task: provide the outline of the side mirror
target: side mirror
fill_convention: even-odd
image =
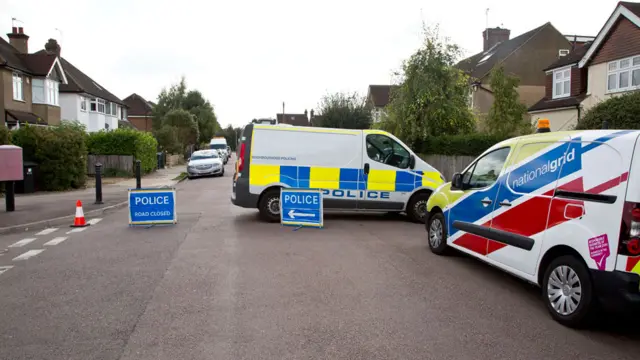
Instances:
[[[416,160],[414,155],[412,154],[411,153],[409,161],[409,165],[410,169],[414,169],[416,164]]]
[[[451,189],[460,190],[464,189],[463,188],[462,175],[459,173],[454,173],[451,183]]]

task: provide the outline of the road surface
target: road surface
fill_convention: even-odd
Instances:
[[[396,217],[351,215],[326,215],[324,229],[297,229],[259,222],[256,211],[233,207],[229,200],[233,165],[230,161],[224,178],[209,178],[186,181],[178,185],[179,225],[166,227],[128,228],[126,209],[106,216],[81,232],[69,233],[70,228],[60,228],[49,233],[26,233],[0,236],[0,360],[34,359],[126,359],[165,360],[186,359],[441,359],[636,359],[640,353],[640,332],[637,320],[608,320],[590,331],[574,331],[550,320],[535,288],[465,256],[436,257],[427,250],[424,227]]]

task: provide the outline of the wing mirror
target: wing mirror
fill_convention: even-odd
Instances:
[[[463,184],[462,177],[461,173],[454,173],[451,183],[451,189],[454,190],[463,190]]]
[[[410,157],[409,161],[409,165],[410,169],[414,169],[416,164],[416,162],[415,155],[411,154]]]

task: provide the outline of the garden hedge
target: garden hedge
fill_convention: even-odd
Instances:
[[[606,119],[609,129],[640,129],[640,118],[638,115],[640,112],[640,92],[634,92],[610,98],[598,104],[586,112],[584,116],[579,122],[575,128],[579,130],[594,129],[602,129],[603,123]]]
[[[121,128],[111,131],[103,131],[91,133],[87,135],[87,145],[89,154],[98,155],[132,155],[137,160],[141,160],[141,168],[144,173],[148,173],[154,170],[157,166],[157,148],[158,144],[156,140],[150,133],[142,132],[130,129],[122,129]]]
[[[10,132],[8,128],[2,125],[0,125],[0,145],[4,145],[11,144]]]
[[[51,127],[43,127],[24,125],[20,129],[13,131],[11,137],[12,143],[23,148],[23,161],[33,161],[39,165],[39,175],[37,179],[39,190],[58,191],[84,187],[86,179],[86,170],[87,152],[84,129],[76,124],[63,122],[61,126]]]
[[[411,148],[418,154],[433,155],[468,156],[477,156],[495,144],[506,139],[504,136],[499,136],[474,133],[475,134],[455,135],[446,135],[434,137],[429,137],[416,141]]]

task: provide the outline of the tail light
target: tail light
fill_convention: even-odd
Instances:
[[[245,143],[242,143],[240,146],[240,151],[239,149],[237,164],[238,162],[238,173],[242,171],[244,167],[244,163],[245,149]]]
[[[625,255],[634,256],[640,255],[640,208],[637,207],[631,210],[631,219],[628,234],[623,234],[628,236],[621,237],[620,249],[620,253]]]

